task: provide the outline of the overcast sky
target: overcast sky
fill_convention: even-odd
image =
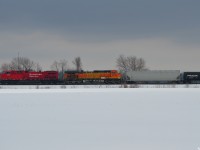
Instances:
[[[79,56],[82,58],[83,68],[87,70],[100,69],[116,69],[116,59],[121,53],[127,56],[132,55],[144,58],[147,62],[147,66],[151,69],[168,69],[193,70],[199,70],[200,58],[200,1],[198,0],[97,0],[6,0],[0,0],[0,65],[4,62],[8,62],[19,53],[22,56],[28,57],[40,63],[44,69],[48,69],[54,60],[66,59],[69,63],[69,66],[73,66],[71,62],[75,56]]]

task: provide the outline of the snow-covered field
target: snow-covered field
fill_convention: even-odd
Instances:
[[[196,88],[143,88],[98,88],[94,89],[90,88],[86,89],[79,88],[69,89],[0,89],[0,150],[197,150],[200,145],[200,89]]]
[[[145,85],[145,84],[140,85],[140,84],[135,84],[130,85],[0,85],[0,89],[67,89],[84,88],[200,88],[200,84],[156,84],[158,85],[149,84]]]

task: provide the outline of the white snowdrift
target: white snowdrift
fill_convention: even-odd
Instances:
[[[0,89],[0,150],[134,150],[189,150],[196,150],[200,145],[200,93],[200,89],[166,89],[161,88],[155,89],[124,89],[120,88],[110,89],[100,89],[31,89]]]

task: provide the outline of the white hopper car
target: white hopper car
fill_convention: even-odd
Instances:
[[[180,78],[180,70],[146,70],[142,71],[127,71],[125,74],[125,76],[127,83],[159,83],[179,83],[181,79]]]

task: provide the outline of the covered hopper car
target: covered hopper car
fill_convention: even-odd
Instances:
[[[173,83],[180,83],[180,70],[146,70],[142,71],[128,71],[125,73],[126,79],[125,79],[127,83],[132,83],[149,84],[156,84]]]

